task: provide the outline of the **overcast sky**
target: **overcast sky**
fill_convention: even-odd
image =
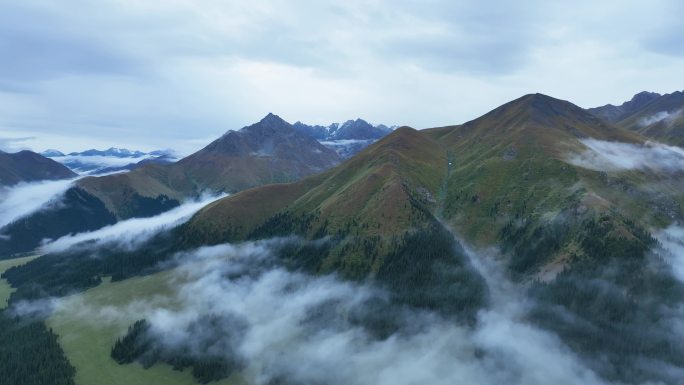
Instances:
[[[453,1],[350,0],[332,1],[126,0],[0,0],[0,149],[30,148],[39,151],[50,147],[70,151],[94,147],[124,146],[144,150],[171,147],[186,153],[196,150],[227,130],[241,128],[272,112],[288,120],[322,124],[359,117],[375,123],[409,125],[418,128],[463,123],[525,93],[540,92],[571,101],[583,107],[621,102],[642,89],[664,93],[684,89],[684,1],[626,1]]]

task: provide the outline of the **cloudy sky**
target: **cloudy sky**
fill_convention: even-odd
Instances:
[[[537,2],[531,1],[342,0],[338,1],[124,0],[0,0],[0,150],[55,148],[70,151],[93,147],[125,146],[145,150],[171,147],[188,154],[228,130],[246,126],[272,111],[288,120],[322,124],[360,117],[375,123],[410,125],[417,128],[462,123],[525,93],[540,92],[571,101],[584,107],[621,102],[642,89],[665,93],[683,89],[684,47],[684,3],[678,0]]]

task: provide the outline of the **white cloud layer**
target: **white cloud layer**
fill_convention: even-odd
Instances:
[[[53,241],[48,240],[41,248],[44,253],[61,252],[85,242],[95,242],[96,246],[101,246],[107,244],[113,244],[130,249],[134,249],[155,235],[178,225],[186,221],[199,210],[211,202],[226,196],[226,194],[217,196],[204,196],[197,200],[188,201],[173,209],[155,216],[147,218],[135,218],[126,220],[89,232],[67,235]],[[92,247],[92,243],[87,246]]]
[[[598,171],[609,171],[639,169],[672,172],[684,171],[684,149],[659,143],[649,142],[639,144],[605,141],[590,138],[581,140],[588,149],[582,153],[570,156],[568,162],[577,166]]]
[[[133,157],[125,158],[109,156],[92,156],[70,155],[64,155],[66,156],[51,157],[51,159],[68,166],[74,171],[80,173],[87,173],[87,172],[104,168],[117,167],[121,167],[147,159],[155,158],[155,156],[150,155],[146,155],[138,157]]]
[[[684,228],[677,225],[672,225],[667,228],[659,231],[655,235],[655,236],[669,254],[667,256],[671,264],[673,271],[677,278],[684,282]]]
[[[668,124],[678,118],[681,114],[683,110],[676,110],[678,111],[671,112],[665,111],[661,111],[657,113],[647,117],[643,118],[640,122],[640,126],[648,126],[659,122],[664,121]]]
[[[178,256],[182,264],[175,272],[175,281],[171,284],[179,290],[173,299],[154,298],[148,301],[136,301],[126,306],[94,306],[71,298],[59,301],[61,308],[96,323],[145,318],[152,323],[151,333],[168,346],[182,346],[194,349],[194,340],[213,341],[210,348],[226,350],[193,352],[197,354],[240,355],[246,364],[243,372],[250,383],[262,384],[278,377],[298,383],[357,384],[480,384],[545,385],[551,383],[570,385],[595,385],[604,383],[588,369],[553,335],[530,325],[524,316],[527,305],[518,294],[518,289],[499,274],[495,266],[478,263],[477,267],[486,277],[494,296],[491,307],[482,311],[474,328],[460,325],[434,314],[405,309],[395,315],[405,326],[403,331],[383,340],[371,338],[362,326],[349,321],[353,314],[371,311],[367,301],[385,299],[387,294],[370,286],[339,281],[332,276],[317,277],[287,271],[269,264],[273,241],[206,247]],[[187,327],[194,322],[210,315],[218,315],[227,324],[218,326],[221,331]]]
[[[76,179],[69,180],[45,181],[26,183],[22,183],[6,188],[0,188],[0,228],[19,219],[37,211],[49,204],[59,204],[59,198],[72,184]]]

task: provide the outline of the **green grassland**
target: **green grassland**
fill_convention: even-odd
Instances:
[[[70,362],[76,369],[75,383],[82,385],[147,385],[152,384],[181,385],[196,384],[190,370],[178,371],[174,370],[168,365],[158,364],[146,369],[137,363],[120,365],[110,358],[110,351],[117,337],[124,335],[129,325],[138,319],[143,318],[145,314],[130,314],[122,310],[136,301],[152,301],[163,306],[173,307],[177,305],[174,299],[175,293],[171,279],[174,271],[167,271],[143,277],[138,277],[116,282],[107,280],[97,287],[65,299],[64,306],[60,306],[46,323],[59,337],[59,342]],[[115,310],[116,316],[100,317],[89,312],[85,315],[78,309],[85,309],[96,312],[102,309]],[[222,385],[232,385],[245,383],[238,377],[212,383]]]
[[[12,267],[22,265],[36,258],[38,256],[27,256],[23,257],[0,261],[0,274]],[[10,286],[5,279],[0,279],[0,309],[4,309],[7,305],[7,302],[10,296],[15,289]]]

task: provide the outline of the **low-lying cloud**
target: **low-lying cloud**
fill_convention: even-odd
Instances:
[[[160,158],[159,156],[149,154],[145,154],[140,156],[123,157],[96,155],[70,155],[50,157],[50,158],[66,166],[75,172],[86,175],[101,174],[108,170],[121,168],[144,161],[148,161]],[[176,159],[169,156],[164,158],[164,160],[172,161]]]
[[[173,209],[155,216],[146,218],[135,218],[122,221],[93,231],[64,236],[56,240],[48,241],[41,247],[42,251],[47,253],[63,251],[83,243],[88,243],[88,247],[92,247],[93,241],[97,247],[106,244],[112,244],[129,249],[134,249],[160,232],[167,230],[184,222],[206,205],[227,195],[223,194],[218,196],[204,196],[196,200],[188,201]]]
[[[59,204],[61,195],[68,190],[68,189],[76,179],[69,180],[45,181],[26,183],[22,183],[6,188],[0,188],[0,228],[52,204]]]
[[[99,156],[95,155],[91,156],[71,155],[52,157],[50,158],[67,166],[74,171],[80,173],[87,173],[99,169],[114,167],[123,167],[132,163],[136,163],[143,160],[154,158],[153,156],[145,155],[146,156],[124,158],[120,157]]]
[[[649,126],[656,123],[663,121],[668,124],[672,122],[678,118],[682,114],[682,110],[678,110],[673,112],[663,111],[658,112],[650,116],[643,118],[639,121],[639,125],[643,127]]]
[[[436,314],[389,303],[387,293],[369,283],[361,284],[342,281],[333,276],[312,276],[283,269],[274,261],[273,247],[282,239],[233,245],[229,244],[202,248],[178,256],[181,265],[176,268],[171,286],[178,289],[172,302],[155,298],[147,302],[138,301],[122,307],[99,307],[68,299],[60,303],[61,309],[98,323],[126,317],[129,321],[144,318],[150,323],[150,336],[165,348],[189,351],[198,356],[224,354],[227,359],[239,359],[243,364],[242,373],[249,382],[260,384],[280,381],[284,383],[368,384],[505,384],[545,385],[550,383],[593,385],[604,383],[552,334],[532,326],[525,318],[527,304],[521,298],[517,287],[504,279],[493,264],[477,263],[478,270],[485,275],[494,296],[491,305],[480,312],[475,326],[462,325]],[[387,338],[374,335],[372,326],[376,321],[397,323],[398,329]],[[208,318],[212,319],[212,328],[195,327]],[[212,341],[210,345],[198,350],[197,341]]]
[[[639,169],[669,172],[676,172],[684,169],[684,149],[655,142],[647,142],[643,144],[639,144],[605,141],[590,138],[580,141],[588,148],[583,153],[572,156],[567,161],[576,166],[599,171],[613,171]]]
[[[667,252],[667,256],[676,277],[684,283],[684,228],[677,225],[672,225],[667,228],[659,231],[655,233],[655,236],[663,247]]]

